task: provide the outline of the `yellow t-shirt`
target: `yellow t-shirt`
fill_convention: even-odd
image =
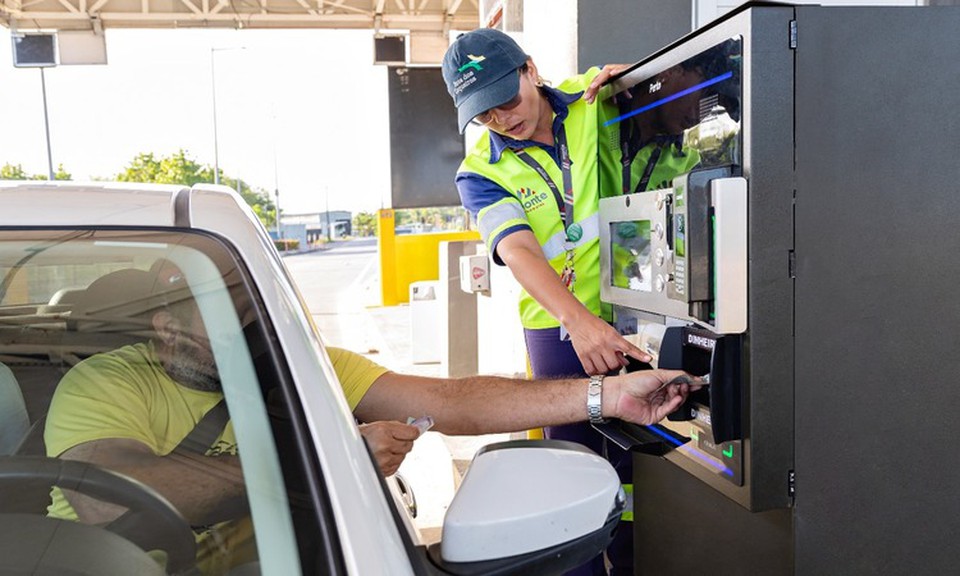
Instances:
[[[102,439],[133,439],[148,445],[158,455],[167,455],[191,432],[196,424],[222,397],[222,393],[198,391],[179,385],[167,376],[156,357],[152,342],[124,347],[112,352],[96,355],[80,363],[66,374],[59,384],[50,406],[45,434],[48,455],[54,457],[79,444]],[[327,349],[350,408],[354,409],[375,381],[389,370],[361,356],[347,350],[331,347]],[[236,454],[236,443],[231,423],[207,454]]]
[[[140,343],[93,356],[74,367],[60,381],[50,405],[44,437],[49,457],[56,457],[71,448],[86,442],[104,439],[132,439],[149,446],[156,455],[168,455],[193,429],[206,412],[222,399],[222,393],[199,391],[180,385],[167,376],[156,356],[152,343]],[[228,424],[208,454],[236,454],[236,444],[232,424]]]
[[[332,347],[327,347],[327,351],[339,380],[351,411],[355,409],[374,382],[381,376],[389,370],[358,354],[343,349]]]

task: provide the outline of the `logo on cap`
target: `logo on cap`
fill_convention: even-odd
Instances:
[[[476,56],[468,54],[467,57],[471,60],[458,68],[458,72],[461,73],[465,72],[467,69],[472,68],[478,71],[483,70],[479,63],[485,60],[485,56]]]

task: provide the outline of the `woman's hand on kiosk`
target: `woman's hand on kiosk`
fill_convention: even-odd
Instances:
[[[592,80],[590,84],[584,92],[582,98],[587,102],[592,104],[597,94],[604,83],[610,78],[630,66],[627,64],[608,64],[603,67],[598,75]]]
[[[689,393],[701,389],[699,379],[681,371],[669,370],[645,370],[606,378],[603,387],[603,416],[617,418],[637,424],[646,425],[657,423],[682,405]]]
[[[567,329],[576,353],[588,375],[606,374],[610,372],[619,370],[628,364],[627,355],[641,362],[647,363],[651,361],[651,356],[626,340],[611,325],[584,309],[585,314],[581,318],[571,322]]]

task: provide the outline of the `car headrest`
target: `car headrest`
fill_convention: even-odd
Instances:
[[[97,279],[76,296],[70,318],[75,329],[85,331],[124,331],[150,329],[152,315],[170,302],[178,288],[163,282],[156,273],[135,269],[122,269],[107,274]]]

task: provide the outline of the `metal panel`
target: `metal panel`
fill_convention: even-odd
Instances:
[[[787,474],[793,467],[793,351],[790,345],[793,331],[793,281],[790,277],[788,264],[793,244],[793,137],[793,52],[788,45],[788,31],[793,9],[789,7],[754,8],[731,21],[749,17],[748,33],[744,40],[744,51],[751,56],[744,61],[744,162],[743,175],[748,181],[749,246],[748,295],[748,331],[744,345],[746,359],[744,399],[748,442],[744,454],[751,486],[749,506],[754,511],[790,506],[792,502],[787,489]]]
[[[960,164],[957,160],[960,100],[956,56],[960,51],[960,12],[954,8],[803,8],[798,8],[797,88],[796,311],[796,500],[797,574],[943,574],[956,572],[955,536],[960,530],[960,504],[955,485],[960,453],[951,441],[960,431],[960,395],[955,391],[960,362],[951,328],[960,324],[956,295],[959,280]]]
[[[439,67],[414,68],[396,67],[388,70],[392,190],[392,208],[397,209],[448,206],[457,206],[461,203],[454,184],[455,173],[464,155],[463,141],[458,131],[456,110],[448,95]]]
[[[716,297],[716,330],[717,334],[743,333],[747,327],[747,212],[747,184],[744,178],[715,179],[711,183],[712,204],[715,216],[715,259],[717,263],[715,272],[717,290]]]
[[[719,495],[710,487],[661,459],[639,454],[634,456],[634,503],[635,517],[634,544],[636,563],[635,574],[653,576],[708,575],[779,576],[792,574],[793,556],[791,541],[791,510],[783,509],[754,513]]]

